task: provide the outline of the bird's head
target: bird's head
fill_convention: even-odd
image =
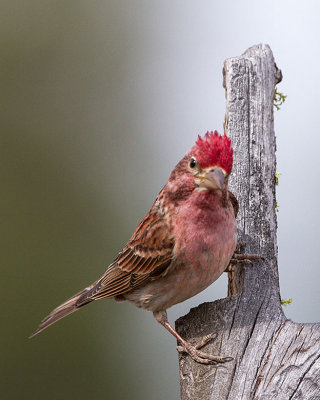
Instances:
[[[206,133],[202,139],[199,135],[195,145],[187,155],[186,159],[188,164],[187,168],[190,174],[194,175],[194,185],[201,190],[222,191],[226,186],[228,177],[232,169],[233,159],[233,150],[231,146],[231,140],[225,135],[219,135],[217,131],[208,133]]]
[[[225,135],[220,135],[216,132],[206,132],[203,138],[199,136],[195,144],[191,149],[177,165],[172,172],[166,185],[163,191],[173,204],[177,204],[189,198],[192,193],[196,191],[211,193],[221,193],[225,191],[227,187],[228,177],[232,169],[233,157],[233,151],[231,147],[231,140]]]

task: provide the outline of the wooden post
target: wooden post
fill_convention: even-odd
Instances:
[[[176,321],[176,327],[181,336],[193,342],[212,332],[218,332],[218,337],[214,342],[207,345],[204,350],[213,354],[234,357],[233,361],[222,365],[208,366],[196,363],[187,354],[179,355],[181,400],[194,399],[200,400],[219,399],[241,400],[256,399],[295,400],[320,399],[320,324],[299,324],[286,319],[280,301],[277,260],[275,196],[276,148],[273,121],[273,98],[275,86],[281,79],[281,71],[277,69],[271,50],[268,45],[258,45],[250,48],[241,56],[226,60],[224,64],[224,86],[226,90],[226,103],[225,130],[232,140],[235,160],[229,189],[237,196],[240,206],[238,217],[238,240],[247,242],[245,252],[258,253],[264,257],[264,261],[255,261],[252,266],[236,266],[229,276],[228,297],[211,303],[202,304],[183,317]]]

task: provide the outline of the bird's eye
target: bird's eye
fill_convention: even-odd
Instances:
[[[189,164],[190,168],[195,168],[197,164],[195,159],[193,158],[191,159]]]

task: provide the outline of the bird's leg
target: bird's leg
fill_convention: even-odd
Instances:
[[[244,242],[238,242],[234,253],[227,268],[226,268],[225,272],[232,272],[232,269],[234,265],[245,264],[252,264],[252,260],[263,260],[263,256],[262,258],[259,254],[253,254],[241,253],[240,255],[239,251],[247,244]]]
[[[185,352],[189,354],[196,362],[204,364],[224,363],[228,361],[232,361],[234,359],[231,357],[226,357],[214,356],[198,350],[203,347],[210,341],[216,338],[217,334],[211,334],[207,335],[195,346],[188,342],[183,339],[173,328],[168,321],[167,316],[166,310],[153,313],[155,319],[169,331],[181,344],[181,346],[177,346],[177,350],[180,352]]]

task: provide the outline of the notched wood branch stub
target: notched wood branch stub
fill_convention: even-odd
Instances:
[[[283,77],[282,74],[282,73],[281,69],[278,68],[275,62],[275,85],[281,82]]]

